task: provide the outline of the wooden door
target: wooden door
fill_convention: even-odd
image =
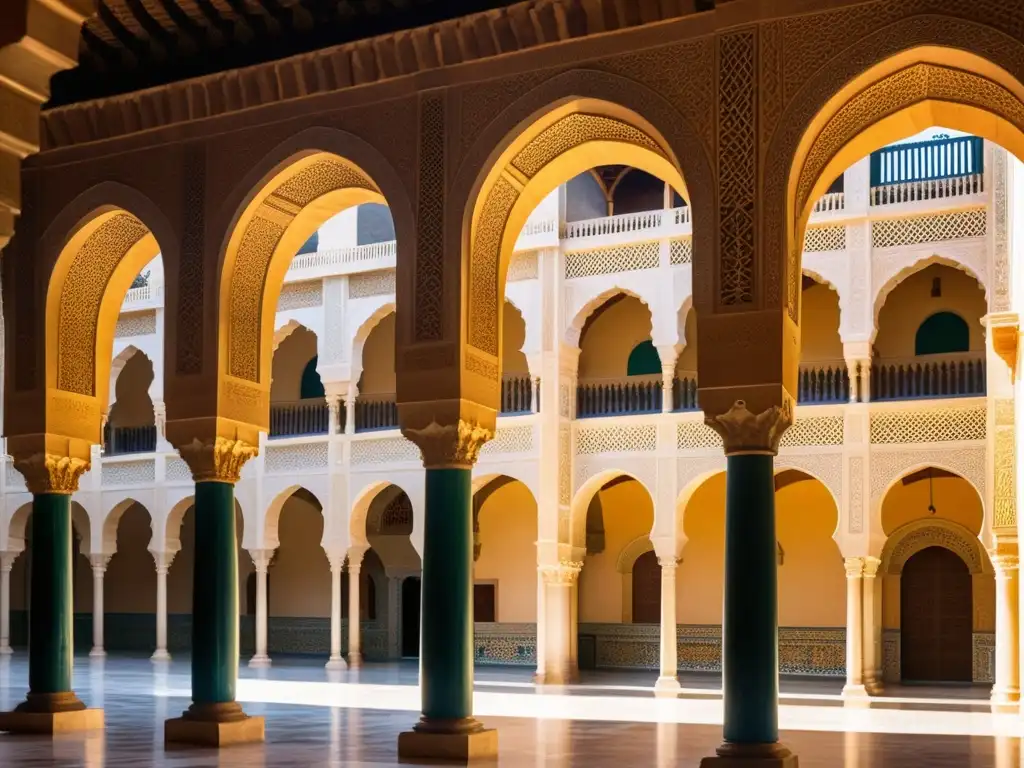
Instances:
[[[634,564],[632,577],[632,622],[660,624],[661,582],[661,569],[654,551],[648,551],[637,559]]]
[[[967,566],[956,554],[942,547],[929,547],[913,555],[904,566],[901,579],[901,676],[904,681],[925,682],[972,682],[972,629],[973,625],[972,578]]]

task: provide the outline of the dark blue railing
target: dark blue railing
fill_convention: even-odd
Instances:
[[[797,401],[802,404],[818,404],[841,403],[850,402],[850,380],[848,371],[845,365],[820,365],[808,364],[802,365],[799,371]]]
[[[357,397],[355,407],[355,432],[361,432],[372,431],[398,428],[398,410],[394,395],[384,395],[382,396]]]
[[[871,399],[881,401],[957,397],[982,396],[986,395],[986,365],[983,353],[969,357],[929,360],[923,356],[912,361],[897,363],[874,362],[871,371]]]
[[[982,138],[973,136],[951,137],[888,146],[872,153],[870,157],[870,183],[873,187],[917,181],[934,180],[983,174],[984,147]]]
[[[658,413],[662,412],[662,385],[660,380],[627,381],[580,383],[577,388],[577,418]]]
[[[533,384],[529,376],[514,376],[503,379],[501,387],[500,414],[505,415],[514,415],[532,412],[533,394]]]
[[[104,455],[114,455],[153,452],[156,446],[156,426],[152,425],[121,427],[113,426],[108,423],[104,429]]]
[[[673,410],[676,412],[686,412],[699,410],[698,393],[698,389],[696,375],[673,379]]]
[[[270,408],[270,427],[269,438],[291,437],[310,435],[327,434],[329,429],[329,411],[326,401],[318,399],[297,402],[272,404]]]

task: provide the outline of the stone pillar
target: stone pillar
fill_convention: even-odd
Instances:
[[[361,628],[360,581],[361,563],[366,550],[359,548],[350,548],[348,559],[349,578],[348,585],[349,620],[348,629],[349,638],[348,643],[349,656],[348,663],[350,668],[357,669],[362,666],[361,641]]]
[[[536,376],[530,376],[531,384],[531,413],[538,413],[540,405],[540,378]]]
[[[33,507],[30,521],[32,546],[29,618],[29,690],[26,701],[19,705],[14,712],[0,714],[0,731],[55,734],[62,731],[99,729],[103,727],[103,710],[87,710],[72,690],[73,645],[73,566],[71,508],[71,494],[77,490],[79,478],[90,466],[83,459],[38,454],[25,461],[15,456],[15,466],[26,477],[26,485],[33,495]]]
[[[152,552],[155,564],[157,579],[156,637],[156,648],[150,659],[155,662],[169,661],[171,657],[168,651],[167,622],[167,575],[175,553]]]
[[[13,552],[0,553],[0,656],[12,655],[10,643],[10,575],[13,565],[18,553]]]
[[[439,426],[434,415],[421,429],[409,427],[410,418],[403,414],[403,433],[420,447],[425,467],[425,506],[422,563],[420,684],[423,715],[412,731],[399,734],[399,759],[497,757],[497,731],[485,729],[473,716],[474,627],[473,622],[473,545],[471,469],[484,442],[493,436],[493,430],[458,418],[456,423]]]
[[[328,555],[331,575],[331,608],[330,631],[330,655],[325,668],[332,670],[342,670],[347,668],[347,664],[341,654],[341,602],[344,597],[341,593],[341,576],[344,563],[344,556]]]
[[[778,741],[778,640],[777,545],[775,515],[774,460],[783,431],[792,423],[792,403],[785,398],[782,405],[771,406],[757,414],[750,412],[744,400],[736,400],[725,413],[706,412],[706,422],[722,436],[727,459],[726,480],[724,601],[722,636],[724,720],[724,741],[713,757],[704,758],[701,766],[727,768],[737,764],[761,761],[776,768],[796,767],[796,757]]]
[[[871,359],[866,359],[861,361],[860,366],[860,388],[859,393],[861,402],[866,403],[871,402],[871,375],[872,363]]]
[[[166,404],[162,401],[153,401],[154,413],[154,420],[156,432],[156,439],[155,448],[157,452],[166,452],[172,449],[166,438]]]
[[[677,676],[678,661],[677,654],[676,582],[677,578],[677,560],[673,557],[659,558],[661,570],[660,674],[655,686],[656,694],[675,696],[680,688]]]
[[[355,434],[356,430],[356,411],[355,411],[357,392],[354,383],[349,386],[344,402],[345,406],[345,418],[344,433],[350,436]]]
[[[992,703],[998,705],[1015,705],[1020,699],[1019,660],[1019,574],[1017,554],[1000,554],[993,555],[992,560],[995,569],[996,597],[995,678],[992,693]]]
[[[863,579],[864,563],[862,558],[845,558],[845,566],[847,585],[846,661],[847,680],[842,692],[843,697],[863,697],[867,695],[863,680],[864,657],[863,652],[864,643],[863,636]]]
[[[539,569],[545,592],[544,603],[544,668],[538,671],[537,681],[549,685],[563,685],[574,681],[579,677],[576,662],[577,653],[573,646],[576,641],[576,625],[577,608],[576,604],[578,576],[582,566],[580,562],[562,561],[555,565],[543,566]]]
[[[328,427],[328,434],[333,435],[339,433],[341,398],[333,394],[327,394],[326,399],[328,407],[329,422]]]
[[[536,683],[544,684],[546,669],[546,613],[547,609],[546,590],[546,585],[542,566],[538,565],[536,578],[537,588],[536,616],[537,620],[536,631],[536,655],[537,667],[533,678]]]
[[[881,694],[883,689],[882,668],[881,606],[880,581],[877,577],[880,559],[872,557],[865,557],[863,575],[863,646],[864,650],[863,683],[868,694],[873,696]]]
[[[93,658],[100,658],[105,657],[104,642],[104,575],[110,556],[99,554],[89,557],[93,578],[93,604],[92,621],[93,645],[89,655]]]
[[[255,567],[256,585],[255,628],[255,653],[248,663],[248,667],[263,668],[271,666],[272,662],[268,653],[268,592],[267,588],[269,571],[269,566],[273,556],[273,550],[250,550],[250,556]]]
[[[180,454],[190,467],[195,480],[194,517],[195,522],[192,615],[192,704],[182,717],[165,721],[165,741],[171,743],[199,744],[211,746],[264,741],[264,718],[246,716],[236,699],[239,648],[238,577],[238,551],[235,518],[234,487],[245,461],[257,454],[257,447],[241,441],[218,437],[213,441],[194,439],[186,444],[177,444]]]
[[[675,405],[673,401],[673,386],[675,378],[675,371],[680,349],[678,345],[662,345],[657,346],[662,368],[662,392],[663,396],[662,413],[671,413],[674,409]]]

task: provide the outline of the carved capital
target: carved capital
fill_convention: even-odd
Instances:
[[[14,467],[25,477],[27,489],[33,494],[50,493],[58,493],[71,494],[78,490],[79,479],[90,467],[90,462],[84,459],[43,453],[38,453],[25,458],[14,457]]]
[[[551,585],[570,586],[575,583],[582,568],[583,562],[567,561],[561,561],[558,565],[550,566],[541,566],[540,571],[544,583]]]
[[[456,423],[445,425],[432,422],[422,429],[403,427],[402,431],[404,436],[417,445],[421,452],[425,468],[457,468],[468,469],[474,465],[484,444],[493,437],[495,431],[474,421],[459,419]]]
[[[3,552],[0,552],[0,572],[9,573],[12,569],[15,561],[20,553],[20,552],[7,551]]]
[[[101,554],[91,554],[89,557],[90,564],[94,574],[98,572],[101,573],[105,572],[112,556],[107,554],[99,553]]]
[[[204,440],[194,439],[189,443],[178,446],[179,454],[188,465],[196,482],[213,481],[236,483],[239,479],[243,464],[258,454],[258,447],[239,439],[229,439],[218,436],[213,440]]]
[[[162,573],[166,574],[169,570],[169,569],[177,552],[161,552],[150,550],[150,554],[152,555],[157,573]]]
[[[658,557],[658,562],[662,570],[663,576],[667,570],[677,569],[679,561],[676,557],[669,557]]]
[[[745,401],[737,399],[726,413],[718,415],[706,414],[705,423],[717,432],[723,439],[726,455],[745,453],[777,454],[782,434],[793,422],[792,405],[788,395],[781,406],[776,405],[756,414],[747,409]]]
[[[1016,313],[993,313],[986,316],[985,320],[988,327],[993,351],[1008,365],[1012,381],[1016,379],[1017,366],[1020,335],[1019,318]]]
[[[853,578],[861,578],[864,576],[865,566],[864,558],[854,557],[852,558],[845,558],[844,563],[846,575],[848,579]]]
[[[863,560],[863,577],[866,579],[871,579],[876,577],[881,564],[881,559],[874,557],[865,557]]]
[[[259,573],[266,573],[274,556],[274,550],[270,549],[254,549],[249,551],[249,555],[254,565],[255,572]]]
[[[1003,554],[997,554],[992,557],[992,562],[994,569],[996,578],[1011,578],[1015,577],[1019,566],[1019,560],[1017,555]]]
[[[368,547],[362,546],[350,546],[347,551],[347,558],[348,568],[350,573],[358,573],[365,554],[368,550]]]

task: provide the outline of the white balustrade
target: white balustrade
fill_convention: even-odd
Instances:
[[[925,179],[901,182],[872,187],[870,191],[870,201],[872,206],[889,205],[980,194],[984,192],[984,177],[982,173],[934,179]]]
[[[827,213],[845,210],[845,192],[835,192],[822,195],[816,202],[813,208],[813,213]]]
[[[321,250],[313,253],[301,254],[293,258],[289,271],[311,269],[352,264],[365,261],[392,260],[396,259],[396,240],[381,242],[345,248]]]
[[[564,226],[562,235],[564,239],[595,237],[664,229],[667,226],[672,228],[690,225],[690,211],[688,207],[671,209],[630,213],[571,222],[567,222]]]

